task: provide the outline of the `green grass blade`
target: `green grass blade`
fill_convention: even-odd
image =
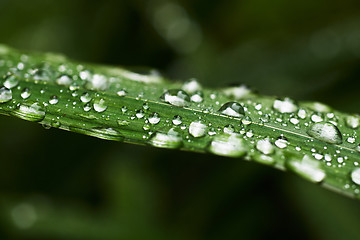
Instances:
[[[359,150],[357,138],[360,119],[357,115],[350,115],[336,111],[325,105],[314,102],[305,102],[297,103],[289,98],[281,99],[259,95],[242,86],[214,90],[202,88],[196,80],[191,80],[184,83],[170,83],[156,73],[142,74],[131,72],[121,68],[80,63],[69,60],[60,55],[52,54],[25,53],[0,45],[0,113],[40,123],[47,127],[53,127],[76,132],[104,139],[167,148],[199,152],[208,152],[222,156],[241,157],[284,170],[289,170],[309,180],[347,195],[359,198],[360,186]]]

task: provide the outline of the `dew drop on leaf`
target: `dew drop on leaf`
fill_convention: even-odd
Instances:
[[[4,103],[10,101],[12,98],[12,91],[9,89],[5,87],[1,87],[3,88],[0,88],[0,103]]]
[[[21,93],[22,94],[20,94],[23,99],[26,99],[30,97],[31,96],[31,92],[29,88],[24,88]]]
[[[107,108],[106,103],[105,105],[105,100],[103,99],[95,99],[94,102],[93,106],[95,111],[98,112],[104,112]]]
[[[170,130],[168,133],[156,132],[152,134],[149,140],[149,144],[156,147],[173,149],[180,148],[182,145],[182,139],[180,135],[177,132],[173,131]]]
[[[288,140],[286,138],[282,137],[281,137],[277,139],[274,144],[279,148],[282,149],[286,148],[289,144]]]
[[[193,123],[192,121],[189,127],[189,134],[194,137],[196,138],[205,136],[207,127],[205,124],[199,121],[194,121]]]
[[[190,102],[190,98],[188,94],[185,91],[178,89],[167,90],[160,98],[162,98],[160,99],[170,104],[175,106],[182,107],[188,106]]]
[[[143,110],[138,110],[135,115],[136,115],[137,118],[140,119],[144,117],[144,115],[145,115]]]
[[[356,115],[350,115],[345,118],[346,125],[351,128],[354,129],[358,128],[360,125],[360,117]]]
[[[310,136],[315,138],[316,139],[327,143],[336,144],[341,144],[342,142],[342,136],[340,131],[339,130],[334,124],[330,123],[316,123],[312,125],[311,125],[307,132]]]
[[[89,93],[85,92],[80,96],[80,98],[81,102],[86,103],[90,102],[92,99],[92,98]]]
[[[212,141],[210,143],[209,147],[209,151],[214,154],[222,156],[237,157],[243,156],[247,151],[247,146],[245,140],[241,138],[238,134],[220,134],[214,136]]]
[[[235,102],[228,102],[223,105],[222,106],[218,111],[223,114],[228,116],[237,117],[244,117],[245,115],[244,108],[239,103]]]
[[[155,112],[151,114],[150,115],[148,119],[149,123],[155,125],[159,123],[161,119],[160,118],[159,114]]]
[[[11,114],[25,120],[36,122],[43,120],[45,116],[45,108],[43,104],[42,103],[34,102],[24,102],[17,106],[17,107]]]
[[[10,89],[15,87],[17,86],[19,82],[18,78],[14,75],[11,75],[13,74],[7,76],[6,75],[5,80],[3,84],[6,88]]]
[[[51,96],[49,102],[49,103],[53,105],[57,104],[59,100],[58,101],[58,97],[54,95],[55,96]]]
[[[263,140],[259,140],[256,144],[256,149],[260,151],[262,153],[266,155],[269,155],[274,153],[275,152],[275,148],[274,147],[270,141],[269,139],[261,139]]]
[[[56,80],[56,83],[60,85],[67,86],[68,86],[72,83],[72,79],[71,76],[70,76],[66,74],[62,74],[64,75],[60,75]]]
[[[298,174],[308,180],[317,183],[323,181],[326,175],[324,170],[323,170],[321,166],[321,162],[318,161],[312,158],[307,155],[306,155],[302,158],[299,157],[301,156],[295,156],[289,157],[286,161],[286,165],[288,169]]]
[[[172,119],[172,123],[175,125],[180,125],[182,122],[182,117],[178,115],[174,116],[174,118]]]
[[[295,112],[298,108],[294,101],[288,98],[283,99],[285,100],[275,100],[273,106],[274,109],[282,113],[291,113]]]
[[[203,92],[199,91],[195,91],[197,92],[193,93],[193,95],[191,95],[191,101],[196,103],[200,103],[203,102],[204,98],[204,96]]]
[[[202,88],[200,84],[197,79],[193,78],[188,80],[183,84],[184,85],[180,88],[185,91],[191,94],[196,92],[197,91],[201,90]]]
[[[354,183],[358,185],[360,185],[360,168],[355,168],[351,173],[351,178]]]

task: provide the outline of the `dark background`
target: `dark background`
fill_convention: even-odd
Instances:
[[[173,151],[106,141],[55,129],[46,130],[39,125],[13,118],[1,116],[0,124],[0,239],[239,239],[360,239],[360,202],[326,190],[292,175],[250,162],[208,155]],[[206,87],[219,87],[244,83],[263,94],[292,97],[297,100],[317,100],[346,112],[359,112],[360,62],[360,3],[356,0],[304,0],[300,1],[278,0],[245,0],[217,1],[213,0],[151,1],[129,0],[124,1],[48,0],[0,0],[0,42],[24,50],[60,52],[76,60],[129,67],[149,67],[158,69],[170,79],[187,79],[195,76]]]

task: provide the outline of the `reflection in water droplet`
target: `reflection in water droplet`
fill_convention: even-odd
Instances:
[[[106,103],[105,105],[105,100],[103,99],[95,99],[94,102],[93,106],[95,111],[100,112],[104,112],[107,108]]]
[[[317,183],[323,181],[326,175],[324,170],[323,170],[321,166],[321,162],[317,161],[318,160],[313,159],[307,155],[306,155],[301,159],[299,156],[287,158],[286,165],[288,169],[293,171],[308,180]]]
[[[355,168],[351,173],[351,178],[354,183],[358,185],[360,185],[360,168]]]
[[[0,103],[4,103],[10,101],[12,98],[12,92],[11,90],[4,87],[3,87],[1,88],[0,89]]]
[[[37,122],[43,120],[45,116],[45,108],[43,104],[42,103],[34,102],[23,102],[25,103],[21,103],[11,114],[25,120]]]
[[[209,149],[210,152],[217,155],[233,157],[238,157],[242,156],[246,153],[247,149],[247,146],[245,140],[240,137],[239,135],[235,134],[218,134],[220,135],[215,135],[213,139],[210,144]]]
[[[182,119],[181,116],[177,115],[175,116],[174,117],[172,121],[173,124],[176,125],[180,125],[182,123]]]
[[[19,81],[15,75],[8,75],[5,79],[5,80],[3,84],[6,88],[10,89],[16,87],[18,85]]]
[[[198,138],[196,137],[201,137],[205,136],[206,132],[207,126],[199,121],[195,121],[197,122],[192,122],[189,127],[189,132],[191,136]]]
[[[31,92],[29,88],[24,88],[21,93],[21,97],[24,99],[26,99],[30,97],[31,96]]]
[[[177,133],[173,131],[169,131],[168,133],[156,132],[152,134],[149,140],[149,144],[156,147],[173,149],[180,148],[182,145],[182,140],[181,136]]]
[[[158,113],[155,112],[151,114],[150,115],[148,119],[149,123],[153,124],[154,125],[159,123],[160,121],[160,117]]]
[[[275,100],[273,106],[274,109],[282,113],[290,113],[295,112],[298,108],[294,101],[288,98],[283,99],[285,100]]]
[[[92,98],[89,93],[85,92],[81,95],[80,99],[83,103],[87,103],[91,101],[92,99]]]
[[[234,117],[244,117],[245,115],[244,109],[243,108],[239,103],[235,102],[228,102],[223,105],[222,106],[218,111],[225,115],[231,116]]]
[[[190,98],[189,96],[185,91],[177,89],[171,89],[173,90],[169,90],[163,94],[160,98],[164,101],[172,105],[182,107],[188,106],[190,102]]]
[[[54,95],[55,96],[51,96],[49,102],[49,103],[53,105],[57,104],[59,100],[58,101],[58,97]]]
[[[271,142],[270,143],[269,139],[261,139],[263,140],[259,140],[256,145],[257,150],[258,150],[264,154],[266,155],[273,154],[275,151],[275,149]]]
[[[342,137],[341,133],[337,127],[331,123],[315,123],[308,129],[307,133],[312,137],[319,140],[327,143],[336,144],[341,144],[342,142]]]

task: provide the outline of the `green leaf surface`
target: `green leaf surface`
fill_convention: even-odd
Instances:
[[[144,74],[132,72],[122,68],[75,62],[57,54],[25,53],[0,45],[0,113],[39,123],[47,127],[54,127],[105,139],[158,147],[200,152],[207,152],[223,156],[242,158],[293,172],[308,180],[353,197],[359,198],[360,186],[359,150],[357,137],[360,118],[356,115],[351,115],[339,112],[326,105],[315,102],[297,102],[288,98],[281,99],[259,95],[243,85],[219,89],[205,89],[194,78],[182,83],[173,83],[166,80],[155,71]]]

